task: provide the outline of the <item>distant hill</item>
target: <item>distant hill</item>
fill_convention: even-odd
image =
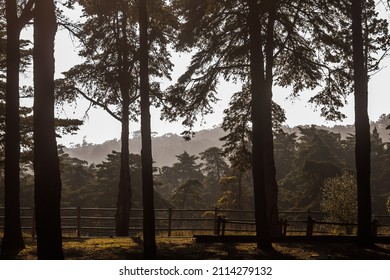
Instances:
[[[190,141],[186,141],[180,136],[174,133],[166,134],[162,136],[154,137],[152,141],[153,147],[153,158],[156,163],[155,166],[159,167],[166,166],[170,166],[178,160],[175,156],[187,151],[191,155],[197,155],[202,152],[211,147],[221,147],[223,144],[219,139],[226,134],[220,127],[196,132],[195,137]],[[107,141],[102,144],[94,144],[85,142],[70,148],[65,148],[65,150],[70,156],[79,158],[88,161],[89,164],[93,163],[97,164],[105,160],[107,154],[111,153],[113,150],[120,151],[120,140],[116,139]],[[377,122],[371,122],[371,129],[377,128],[384,142],[390,142],[389,130],[385,130],[390,123],[389,115],[382,115]],[[343,139],[349,134],[354,134],[354,125],[336,125],[332,127],[324,126],[315,126],[318,128],[325,129],[340,134]],[[141,148],[141,139],[139,135],[135,135],[130,141],[130,152],[140,154]],[[299,132],[298,126],[292,128],[287,126],[283,126],[283,130],[289,133]],[[301,127],[308,127],[307,124]]]
[[[223,143],[218,139],[225,135],[225,133],[220,127],[207,130],[203,130],[196,133],[194,138],[190,141],[186,141],[179,135],[171,133],[156,137],[153,137],[152,142],[153,160],[157,163],[154,165],[158,167],[167,166],[171,166],[178,159],[174,156],[181,154],[185,151],[192,155],[197,155],[210,147],[221,147]],[[89,164],[94,163],[100,163],[105,159],[107,154],[111,153],[113,150],[120,151],[120,140],[114,139],[105,142],[101,144],[84,143],[73,147],[63,149],[71,156],[88,161]],[[141,148],[141,140],[140,136],[134,136],[130,141],[129,147],[131,153],[140,154]]]
[[[390,142],[390,130],[385,128],[390,125],[390,114],[388,115],[383,114],[377,121],[370,123],[371,131],[376,127],[384,143],[385,142]],[[355,134],[355,129],[354,125],[342,125],[326,126],[322,125],[320,126],[316,125],[315,127],[319,129],[324,129],[336,133],[340,133],[341,137],[344,138],[351,134]],[[292,133],[299,133],[299,127],[307,128],[311,126],[309,125],[303,125],[299,126],[296,126],[292,128],[287,126],[282,127],[285,132]]]

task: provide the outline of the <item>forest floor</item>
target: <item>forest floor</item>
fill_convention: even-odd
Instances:
[[[341,260],[350,259],[383,259],[390,260],[390,244],[377,244],[370,248],[361,248],[353,243],[273,243],[274,252],[264,252],[257,249],[255,243],[196,243],[193,238],[173,237],[157,237],[158,254],[157,259],[189,259],[240,259],[296,259],[300,260],[321,259]],[[115,238],[64,238],[63,242],[64,254],[66,259],[80,260],[118,260],[139,259],[143,259],[143,247],[141,238],[137,237]],[[26,248],[18,255],[18,259],[36,259],[36,240],[31,238],[25,238]]]

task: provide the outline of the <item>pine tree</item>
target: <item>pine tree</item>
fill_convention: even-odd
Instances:
[[[152,259],[156,257],[155,225],[154,202],[153,171],[152,146],[151,139],[150,106],[150,100],[149,69],[148,24],[149,20],[148,15],[148,9],[147,0],[139,0],[139,15],[140,37],[140,84],[141,106],[141,124],[142,146],[141,154],[142,160],[142,173],[143,195],[143,221],[144,251],[145,258]]]
[[[129,217],[131,206],[131,198],[130,173],[128,169],[129,133],[129,121],[138,119],[139,112],[140,82],[140,51],[138,33],[138,2],[125,0],[117,1],[102,0],[96,1],[79,1],[84,8],[84,12],[88,20],[81,26],[81,30],[75,33],[82,43],[80,55],[86,59],[84,63],[76,66],[65,73],[65,78],[58,80],[57,87],[58,96],[65,102],[75,101],[78,95],[90,101],[92,106],[101,107],[113,117],[122,123],[121,135],[121,151],[122,161],[118,195],[117,212],[116,235],[127,236],[129,228]],[[169,78],[169,74],[172,67],[167,49],[169,42],[167,38],[173,33],[176,22],[169,9],[162,1],[150,1],[151,13],[149,44],[149,54],[150,58],[149,69],[151,77]],[[161,96],[158,82],[150,82],[150,91],[153,100],[158,103]]]
[[[355,109],[356,148],[355,146],[357,181],[358,217],[358,243],[362,245],[368,245],[372,244],[371,215],[371,201],[370,178],[370,146],[370,130],[368,112],[368,87],[367,66],[365,62],[363,33],[362,28],[362,8],[363,2],[360,0],[352,0],[351,11],[352,18],[353,54],[354,85]]]
[[[35,205],[37,240],[37,253],[39,259],[63,259],[61,220],[60,216],[61,182],[57,149],[54,116],[54,40],[57,28],[55,6],[53,0],[36,0],[34,11],[34,125],[34,145]]]

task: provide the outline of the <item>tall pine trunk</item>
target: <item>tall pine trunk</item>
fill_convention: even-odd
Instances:
[[[272,0],[268,5],[268,17],[265,52],[266,56],[266,76],[264,97],[262,102],[264,102],[263,126],[264,132],[264,147],[266,182],[266,196],[267,200],[269,228],[271,237],[280,235],[279,217],[278,208],[278,185],[276,179],[276,172],[274,156],[273,131],[272,122],[272,88],[273,84],[274,44],[274,26],[276,18],[277,0]]]
[[[20,31],[18,21],[16,0],[6,0],[7,42],[7,77],[6,88],[5,143],[5,199],[4,204],[5,208],[4,227],[4,233],[1,245],[1,258],[13,258],[25,247],[22,235],[20,213],[20,168],[19,164],[20,156],[20,126],[19,103],[19,78],[20,56],[20,45],[19,47]]]
[[[141,154],[142,160],[142,173],[143,195],[143,225],[144,247],[144,256],[148,259],[156,258],[155,225],[154,202],[153,173],[153,167],[151,139],[150,109],[149,90],[149,73],[148,68],[149,64],[148,37],[148,25],[147,0],[139,0],[139,15],[140,37],[140,84],[141,106],[141,124],[142,146]]]
[[[120,173],[119,188],[117,201],[116,222],[116,236],[129,236],[130,215],[132,204],[131,179],[129,161],[129,117],[130,95],[130,84],[129,61],[129,55],[127,46],[128,42],[127,29],[127,23],[128,15],[127,10],[128,8],[122,0],[120,6],[122,18],[118,19],[119,24],[118,27],[118,34],[122,34],[118,37],[120,48],[118,54],[119,59],[118,63],[120,88],[122,99],[122,115],[121,122],[122,126],[121,135],[121,150]]]
[[[265,154],[264,149],[266,140],[265,127],[266,109],[265,94],[264,59],[262,51],[262,43],[260,33],[261,28],[260,19],[260,12],[257,0],[248,0],[249,10],[248,20],[249,30],[250,53],[251,103],[252,128],[253,132],[252,140],[253,144],[252,149],[252,163],[254,190],[255,214],[257,245],[259,249],[270,250],[272,246],[269,229],[267,193],[266,188],[266,181]]]
[[[370,245],[372,242],[371,219],[371,202],[370,179],[370,152],[371,148],[370,137],[370,130],[368,112],[368,80],[364,54],[364,47],[362,31],[362,0],[352,0],[352,18],[353,52],[354,85],[355,97],[355,119],[356,141],[355,153],[356,157],[357,187],[358,211],[358,243],[362,245]]]
[[[55,10],[55,6],[52,0],[36,0],[35,4],[34,37],[34,50],[33,54],[34,62],[34,157],[35,191],[34,195],[35,205],[37,240],[37,253],[39,259],[63,259],[62,238],[60,211],[61,191],[61,182],[54,121],[54,41],[57,28]]]
[[[129,91],[123,90],[122,97],[122,119],[121,146],[120,167],[120,171],[119,188],[117,202],[117,208],[115,217],[116,219],[116,236],[128,236],[129,234],[130,217],[132,192],[131,191],[131,182],[129,162],[129,104],[130,100],[129,95]]]

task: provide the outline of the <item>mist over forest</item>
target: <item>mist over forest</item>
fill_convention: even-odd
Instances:
[[[227,134],[221,127],[213,127],[215,128],[198,131],[190,141],[186,141],[180,134],[180,132],[167,134],[160,136],[155,136],[152,141],[153,147],[153,159],[156,167],[169,166],[173,164],[176,160],[175,155],[180,154],[186,150],[189,154],[198,154],[206,149],[210,147],[222,147],[223,142],[219,139]],[[111,151],[120,151],[120,139],[113,139],[100,144],[89,143],[85,141],[81,144],[74,145],[69,147],[64,147],[64,151],[71,156],[87,161],[89,164],[93,163],[97,164],[102,162]],[[386,126],[390,124],[390,121],[384,113],[378,120],[371,122],[371,130],[376,127],[383,141],[390,142],[390,130],[386,130]],[[343,139],[350,134],[354,134],[354,125],[349,125],[337,124],[332,126],[315,126],[315,127],[339,134]],[[134,133],[130,141],[129,149],[131,153],[139,154],[141,149],[141,138],[139,133]],[[299,127],[309,127],[309,125],[298,126],[290,127],[284,124],[282,128],[285,133],[299,133]]]

